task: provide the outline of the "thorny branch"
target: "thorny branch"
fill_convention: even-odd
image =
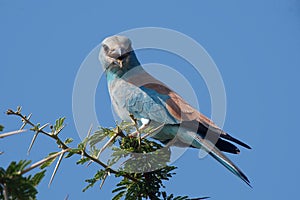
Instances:
[[[117,193],[113,199],[118,200],[123,197],[127,200],[134,198],[143,199],[141,198],[157,200],[159,199],[168,200],[186,200],[191,199],[186,196],[182,196],[176,197],[172,194],[168,196],[166,192],[160,190],[165,187],[162,182],[168,180],[174,173],[171,171],[177,168],[173,166],[169,166],[166,164],[170,158],[170,151],[168,148],[166,156],[158,155],[159,160],[152,160],[150,159],[147,166],[151,166],[151,162],[155,162],[163,164],[165,165],[158,170],[141,173],[130,173],[113,170],[110,166],[119,159],[121,154],[126,156],[128,153],[123,154],[124,150],[134,153],[147,153],[154,152],[158,149],[163,148],[160,144],[144,139],[151,135],[164,126],[163,124],[151,130],[145,132],[143,136],[140,135],[141,127],[139,128],[136,120],[132,115],[131,117],[134,124],[123,126],[124,124],[117,125],[116,129],[101,129],[107,131],[108,134],[104,136],[111,136],[107,143],[99,150],[93,151],[92,139],[90,137],[92,126],[89,129],[86,140],[79,144],[77,148],[71,148],[68,145],[72,139],[68,138],[65,142],[58,136],[61,131],[65,126],[63,123],[65,118],[59,118],[54,126],[50,126],[51,131],[49,132],[43,130],[49,125],[48,123],[41,126],[39,124],[35,124],[30,120],[31,114],[26,116],[21,113],[21,107],[18,107],[16,111],[10,109],[6,111],[7,115],[13,115],[21,118],[23,123],[20,129],[16,131],[0,135],[0,138],[24,132],[23,128],[27,125],[31,126],[30,130],[35,132],[28,150],[29,153],[39,133],[42,134],[55,140],[61,150],[60,152],[50,154],[49,156],[33,164],[28,168],[20,170],[18,174],[22,175],[35,168],[49,166],[59,155],[59,157],[51,177],[49,184],[50,185],[63,158],[65,153],[70,152],[65,158],[69,157],[75,154],[80,155],[81,159],[76,164],[82,164],[88,161],[96,163],[104,168],[104,169],[97,171],[93,179],[87,179],[86,182],[90,184],[84,188],[83,191],[93,186],[97,181],[101,180],[100,189],[109,174],[115,174],[116,177],[124,177],[117,185],[117,188],[111,191]],[[115,142],[117,137],[121,137],[120,143],[120,147],[118,150],[114,149],[115,157],[106,164],[99,159],[100,154],[110,145]],[[130,169],[131,166],[143,167],[140,162],[139,158],[133,156],[125,162],[124,167]],[[136,128],[137,138],[133,137],[129,133],[132,128]],[[92,153],[90,155],[86,150],[87,141],[91,146]],[[8,199],[7,194],[6,187],[4,187],[4,199]],[[41,179],[45,170],[39,174],[39,181]],[[202,198],[196,198],[192,200],[206,199],[207,197]],[[122,129],[126,132],[128,137],[125,136]],[[96,133],[92,136],[100,137]],[[22,162],[26,164],[23,160]]]
[[[8,115],[14,115],[20,117],[23,123],[24,123],[21,128],[22,128],[27,124],[33,127],[32,128],[31,130],[34,130],[36,133],[37,134],[41,133],[57,141],[55,142],[60,145],[58,147],[64,150],[68,150],[72,149],[67,145],[58,137],[58,133],[54,134],[46,131],[43,129],[47,126],[42,126],[41,128],[37,128],[37,127],[30,119],[30,117],[27,117],[21,113],[21,109],[22,108],[18,107],[17,111],[13,111],[12,109],[8,109],[6,113]],[[104,169],[110,173],[114,174],[118,174],[118,172],[112,169],[107,165],[101,161],[97,158],[94,157],[89,154],[83,149],[81,152],[74,152],[77,154],[87,158],[103,167]],[[133,181],[137,182],[138,180],[135,178],[127,174],[123,174],[121,175]],[[28,115],[31,116],[31,115],[32,114]],[[59,133],[61,131],[60,129]]]

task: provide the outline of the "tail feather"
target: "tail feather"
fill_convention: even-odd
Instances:
[[[218,157],[220,156],[215,153],[217,152],[213,152],[213,151],[209,153],[212,157],[213,157],[228,169],[234,174],[244,181],[246,184],[252,188],[252,187],[249,180],[245,174],[238,168],[237,168],[233,163],[227,162],[231,160],[224,160],[224,157]]]
[[[251,149],[251,147],[243,142],[233,137],[227,133],[225,134],[221,134],[220,137],[236,143],[237,144],[238,144],[246,148]]]
[[[211,138],[212,140],[216,140],[221,137],[222,138],[235,143],[248,149],[251,149],[251,147],[243,142],[233,137],[219,128],[215,126],[210,126],[206,124],[201,123],[197,121],[184,121],[181,125],[192,131],[197,130],[197,132],[202,138],[207,137]]]
[[[245,183],[251,187],[249,179],[246,176],[242,171],[225,156],[218,148],[209,141],[202,138],[198,135],[196,135],[195,140],[206,151],[219,162],[234,174],[244,181]]]
[[[240,152],[239,148],[238,148],[233,144],[227,141],[220,138],[219,138],[216,144],[215,145],[219,150],[225,152],[235,154],[239,154]]]

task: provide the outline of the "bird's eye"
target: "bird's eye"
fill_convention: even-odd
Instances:
[[[103,44],[102,46],[105,52],[108,52],[109,51],[109,47],[107,45]]]

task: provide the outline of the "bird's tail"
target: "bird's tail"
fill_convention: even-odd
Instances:
[[[250,182],[244,173],[228,158],[213,144],[208,140],[204,139],[200,136],[196,134],[193,135],[194,139],[193,146],[200,148],[202,148],[207,152],[214,158],[229,170],[234,174],[244,181],[245,183],[251,187]],[[196,145],[195,143],[196,141]]]

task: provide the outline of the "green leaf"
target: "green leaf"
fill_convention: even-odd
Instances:
[[[63,128],[63,124],[65,119],[65,117],[61,117],[63,118],[58,118],[55,123],[54,127],[52,129],[52,133],[57,132],[58,132]]]
[[[96,131],[95,132],[89,139],[89,142],[90,146],[95,146],[95,145],[111,135],[115,134],[115,133],[112,129],[100,127],[100,129]]]
[[[0,131],[3,131],[4,127],[3,125],[0,125]]]
[[[112,193],[118,192],[119,191],[124,190],[128,187],[124,186],[121,186],[123,187],[119,187],[113,190]]]
[[[17,164],[15,161],[11,162],[6,171],[8,172],[6,173],[12,174],[17,173],[18,175],[19,171],[25,170],[24,169],[32,162],[29,160],[20,160]]]
[[[175,197],[174,200],[187,200],[189,198],[186,196],[182,196],[184,197],[179,196],[177,197]]]
[[[85,148],[85,144],[83,143],[79,143],[78,145],[78,149],[80,149],[80,151],[84,150]]]
[[[86,158],[82,158],[75,163],[77,164],[83,164],[90,160],[91,159],[84,157]]]
[[[38,131],[39,129],[40,123],[37,123],[36,125],[31,128],[29,129],[33,131]]]
[[[22,107],[21,106],[17,106],[17,113],[20,114],[22,109]]]
[[[127,191],[122,191],[120,192],[111,199],[113,200],[119,200],[123,197],[126,192]]]
[[[73,140],[72,138],[67,138],[64,143],[67,145],[68,144],[74,141]]]
[[[83,193],[84,192],[91,187],[93,187],[96,182],[103,179],[107,176],[107,171],[103,170],[101,170],[97,171],[97,172],[92,179],[88,179],[84,181],[88,183],[90,183],[83,189]]]
[[[65,158],[68,158],[74,155],[75,154],[77,154],[82,151],[80,150],[82,149],[74,148],[69,150],[67,156],[66,154]]]
[[[37,173],[32,177],[32,175],[30,175],[26,177],[22,175],[19,174],[20,170],[22,170],[28,165],[32,162],[31,161],[23,160],[22,160],[18,162],[12,161],[5,171],[3,168],[0,168],[0,199],[4,199],[3,192],[2,194],[3,188],[1,186],[6,185],[7,190],[9,199],[26,199],[31,200],[36,199],[36,194],[38,193],[35,187],[41,180],[44,176],[45,170],[41,172]]]
[[[42,179],[45,175],[46,170],[43,170],[43,171],[36,173],[31,180],[32,180],[32,182],[34,185],[35,186],[39,184]]]

